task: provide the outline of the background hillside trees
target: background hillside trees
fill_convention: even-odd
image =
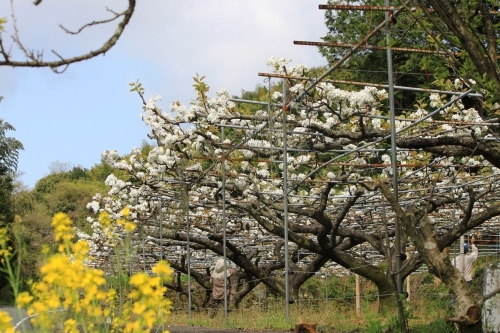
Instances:
[[[20,150],[23,150],[23,146],[21,142],[14,138],[9,136],[9,131],[15,131],[15,128],[10,124],[0,118],[0,227],[9,227],[14,221],[14,212],[15,214],[13,197],[15,185],[14,182],[18,159]],[[7,298],[8,290],[8,284],[6,280],[6,276],[0,271],[0,294]],[[4,265],[0,263],[0,269]]]
[[[12,198],[13,206],[13,212],[17,217],[15,221],[11,226],[11,231],[21,243],[17,250],[22,260],[22,265],[20,271],[22,280],[26,282],[30,279],[37,279],[44,256],[44,247],[48,247],[49,251],[53,250],[53,233],[51,222],[55,213],[63,212],[69,215],[74,222],[75,226],[90,231],[86,220],[88,213],[86,206],[95,193],[104,190],[103,178],[99,176],[102,170],[112,170],[101,162],[90,170],[78,166],[74,167],[67,166],[61,169],[53,168],[52,172],[38,181],[33,189],[22,188],[22,184],[15,183],[15,190]]]

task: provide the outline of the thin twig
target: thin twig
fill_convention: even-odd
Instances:
[[[89,27],[101,24],[105,24],[111,22],[115,20],[121,16],[125,14],[123,13],[118,13],[120,14],[115,14],[115,16],[109,19],[97,21],[93,21],[84,25],[77,30],[76,31],[72,31],[66,28],[61,24],[59,24],[59,27],[64,31],[69,34],[75,35],[80,33],[85,29]]]
[[[128,24],[135,10],[136,0],[128,0],[128,8],[120,14],[107,10],[115,14],[114,18],[107,20],[97,21],[84,25],[79,31],[93,25],[108,23],[122,16],[122,20],[118,23],[114,32],[99,48],[83,54],[68,58],[64,58],[56,52],[52,51],[59,59],[58,60],[46,61],[43,60],[43,52],[39,52],[35,55],[34,51],[31,51],[22,44],[14,13],[13,0],[11,0],[12,13],[14,32],[12,38],[15,44],[24,54],[27,59],[24,61],[13,61],[5,50],[0,44],[0,52],[5,59],[0,61],[0,66],[23,67],[48,67],[58,74],[64,72],[69,65],[78,62],[91,59],[99,55],[104,54],[114,46],[123,33],[125,28]],[[36,0],[34,5],[41,3],[41,0]],[[62,29],[71,34],[75,34],[64,28]],[[58,69],[63,66],[67,67],[62,70]]]

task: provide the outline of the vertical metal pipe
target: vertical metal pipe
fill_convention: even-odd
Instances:
[[[355,282],[356,300],[356,315],[359,316],[361,315],[361,293],[360,282],[360,278],[359,274],[355,274]]]
[[[285,268],[285,283],[286,305],[286,320],[288,323],[290,319],[289,313],[290,311],[289,306],[290,302],[289,289],[289,273],[288,240],[288,196],[287,161],[287,136],[286,127],[287,107],[288,109],[287,100],[287,91],[286,87],[287,85],[286,80],[283,80],[283,113],[282,111],[283,118],[282,122],[283,126],[283,206],[284,224]]]
[[[396,130],[395,123],[394,89],[393,74],[392,51],[390,42],[391,30],[391,25],[387,23],[386,28],[387,52],[388,82],[388,88],[390,112],[391,134],[391,145],[393,181],[393,194],[397,200],[399,196],[398,193],[397,164]],[[395,254],[396,258],[395,267],[395,271],[398,272],[396,276],[396,283],[398,294],[402,294],[402,285],[400,269],[401,265],[401,246],[400,223],[396,215],[395,217]],[[392,13],[392,12],[385,12],[385,18],[388,22]],[[385,0],[385,4],[388,8],[390,5],[390,0]]]
[[[463,240],[465,239],[463,235],[461,236],[460,237],[460,259],[459,259],[461,263],[461,268],[460,272],[462,275],[463,276],[465,268],[465,256],[464,245],[465,241]]]
[[[301,300],[300,287],[299,285],[297,292],[298,297],[297,295],[298,308],[300,312],[301,306]],[[299,265],[300,261],[300,251],[298,251],[298,258],[297,265]]]
[[[160,260],[161,260],[165,259],[162,257],[164,256],[163,251],[163,232],[162,228],[163,222],[162,201],[160,198],[159,206],[159,210],[160,210],[159,214],[159,218],[160,242]]]
[[[325,309],[329,309],[327,308],[328,306],[328,272],[325,272]]]
[[[187,242],[187,259],[188,281],[188,302],[189,322],[193,321],[192,320],[192,306],[191,283],[191,273],[190,266],[191,268],[190,259],[190,232],[189,209],[189,193],[188,184],[184,182],[185,188],[185,196],[186,204],[185,202],[186,216],[187,234],[186,238]]]
[[[361,314],[361,282],[360,275],[355,273],[356,295],[356,312],[357,316],[360,316]],[[359,248],[359,254],[361,258],[362,256],[362,248],[360,243]]]
[[[145,248],[143,245],[142,249],[142,253],[143,267],[143,272],[146,272],[146,261],[145,252]]]
[[[408,303],[409,302],[412,300],[411,287],[411,274],[407,276],[406,281],[406,290],[408,294],[407,299]],[[410,259],[410,255],[412,255],[408,252],[407,251],[407,256],[408,260]]]
[[[221,171],[222,173],[222,207],[223,229],[223,247],[224,269],[224,321],[227,326],[228,315],[227,288],[227,268],[226,237],[226,192],[225,187],[226,183],[225,160],[226,162],[225,150],[223,150],[222,155]],[[221,139],[224,144],[225,138],[225,127],[221,125]]]
[[[456,259],[457,255],[456,250],[456,244],[454,241],[453,248],[453,264],[456,268],[457,264]],[[455,215],[455,207],[452,212],[452,219],[454,224],[456,225],[457,221]]]

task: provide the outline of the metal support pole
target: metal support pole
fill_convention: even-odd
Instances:
[[[328,272],[325,272],[325,307],[327,310],[328,304]]]
[[[301,306],[301,300],[300,287],[299,285],[297,292],[298,296],[297,298],[298,308],[300,312]],[[297,265],[301,264],[300,263],[300,251],[298,251],[298,258]]]
[[[289,273],[288,240],[288,193],[287,164],[287,139],[286,124],[287,110],[288,106],[286,100],[287,102],[287,95],[286,82],[287,81],[283,80],[283,110],[282,114],[283,120],[282,119],[283,129],[283,204],[284,226],[284,235],[285,265],[285,283],[286,305],[286,321],[289,322],[289,306],[290,302],[289,291]]]
[[[186,237],[187,245],[187,259],[188,281],[188,304],[189,310],[188,308],[189,316],[189,322],[193,321],[192,320],[192,306],[191,283],[191,273],[190,266],[191,268],[190,259],[190,232],[189,209],[189,190],[187,184],[188,183],[184,183],[185,187],[186,213],[186,217],[187,233]]]
[[[396,199],[398,199],[397,158],[396,136],[395,117],[394,94],[393,72],[392,55],[392,51],[390,43],[390,37],[391,33],[390,24],[386,24],[387,51],[388,82],[388,88],[390,112],[391,134],[391,142],[392,166],[393,178],[392,176],[393,184],[393,194]],[[395,267],[395,271],[399,273],[395,276],[398,294],[402,294],[402,285],[400,269],[401,265],[401,246],[400,223],[396,215],[395,218],[395,254],[396,258]],[[391,12],[386,12],[386,21],[390,20]],[[386,7],[390,7],[390,0],[385,0]]]
[[[222,174],[222,207],[223,229],[223,247],[224,269],[224,319],[225,325],[227,325],[228,317],[227,279],[227,264],[226,241],[226,196],[226,192],[225,188],[226,182],[226,174],[225,170],[226,154],[223,149],[222,156],[221,170]],[[223,143],[225,140],[225,128],[223,125],[221,128],[221,139]]]
[[[162,201],[160,198],[159,205],[159,219],[160,243],[160,260],[163,260],[164,255],[163,250],[163,231],[162,227],[163,223],[163,216],[162,205]]]
[[[338,5],[334,4],[322,5],[320,3],[319,8],[321,10],[350,10],[371,11],[386,11],[395,9],[391,7],[390,6],[387,1],[385,6],[371,6],[365,5],[367,6],[353,5]],[[399,11],[402,8],[398,8]]]
[[[462,236],[460,236],[460,256],[461,268],[460,272],[462,275],[463,276],[465,268],[465,255],[464,248],[465,238],[462,234]]]
[[[407,276],[406,281],[406,289],[408,296],[407,295],[407,300],[409,303],[412,299],[411,288],[411,274]],[[410,259],[410,254],[411,253],[407,252],[407,258]]]
[[[357,316],[360,316],[361,314],[361,293],[360,282],[360,278],[359,274],[355,274],[355,280],[356,298],[356,312]]]

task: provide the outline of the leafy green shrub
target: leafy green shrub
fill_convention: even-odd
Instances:
[[[434,275],[433,275],[429,273],[425,273],[425,274],[422,281],[423,284],[431,284],[433,283],[435,278]]]
[[[368,333],[378,333],[382,332],[383,328],[383,326],[382,321],[380,317],[372,314],[368,314],[366,317],[367,323],[365,327],[365,332]]]

